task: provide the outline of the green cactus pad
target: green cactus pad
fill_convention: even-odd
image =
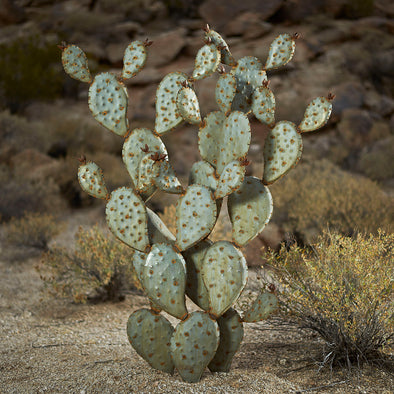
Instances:
[[[218,186],[214,194],[215,198],[218,199],[222,198],[236,191],[242,184],[244,178],[245,172],[245,167],[237,160],[231,162],[226,166],[222,172],[218,182]]]
[[[230,220],[233,226],[232,233],[233,240],[237,245],[241,246],[245,245],[259,234],[264,228],[269,221],[271,217],[273,209],[273,204],[271,194],[266,186],[257,178],[247,176],[244,180],[240,188],[234,193],[229,196],[228,201],[228,209]]]
[[[235,76],[230,73],[222,74],[219,78],[216,85],[215,92],[215,98],[217,103],[219,107],[222,112],[226,113],[231,110],[232,102],[236,93],[237,84]]]
[[[272,313],[278,308],[278,299],[274,293],[268,292],[261,292],[252,304],[248,311],[246,311],[243,320],[245,322],[256,322],[264,320]]]
[[[208,162],[204,161],[199,161],[194,163],[190,171],[189,184],[198,184],[206,186],[212,190],[210,191],[215,191],[217,187],[218,181],[215,174],[215,168],[211,166]]]
[[[207,239],[200,242],[187,250],[183,253],[186,263],[187,278],[186,281],[186,293],[191,300],[202,309],[206,311],[209,309],[209,298],[208,293],[202,278],[201,268],[206,251],[213,243]]]
[[[198,311],[189,314],[187,318],[179,323],[175,330],[171,340],[171,347],[172,359],[176,368],[184,381],[192,383],[199,381],[205,369],[214,356],[218,346],[220,333],[218,324],[206,313]]]
[[[165,317],[147,309],[139,309],[130,315],[127,324],[127,334],[130,343],[137,353],[147,361],[153,368],[172,374],[174,370],[174,365],[171,357],[170,344],[174,329],[169,321]]]
[[[176,250],[172,244],[160,243],[153,245],[145,261],[144,272],[142,280],[142,284],[149,298],[162,309],[171,315],[180,319],[187,314],[185,302],[186,269],[185,262],[182,255]]]
[[[203,124],[199,131],[199,150],[202,158],[209,162],[216,167],[217,174],[220,175],[226,165],[233,161],[243,157],[247,154],[251,138],[251,131],[249,121],[246,115],[239,111],[231,112],[227,118],[221,111],[213,111],[204,118]]]
[[[266,74],[259,59],[249,56],[248,57],[244,57],[239,60],[236,67],[231,70],[231,74],[235,75],[237,86],[235,95],[232,102],[232,111],[241,111],[248,114],[251,110],[252,99],[254,91],[259,87],[263,85],[263,82],[267,80]]]
[[[155,153],[167,155],[167,151],[161,139],[150,130],[146,128],[137,128],[132,130],[126,139],[123,145],[122,155],[123,161],[132,180],[135,186],[138,184],[140,163],[147,154],[155,154]],[[146,145],[148,146],[148,152],[143,151]]]
[[[147,52],[146,47],[143,42],[137,40],[130,43],[126,49],[124,55],[123,62],[122,79],[128,79],[136,75],[144,66],[146,62],[147,56]]]
[[[227,44],[220,34],[213,30],[209,30],[205,35],[206,39],[210,38],[213,44],[220,49],[221,55],[221,61],[222,63],[227,65],[232,66],[236,64],[236,62],[234,58],[231,53]]]
[[[154,181],[159,172],[159,168],[151,158],[151,154],[146,154],[142,159],[139,165],[138,176],[138,181],[136,185],[136,190],[141,193],[152,194],[155,189]]]
[[[80,185],[82,189],[93,197],[105,199],[108,195],[108,191],[104,181],[103,173],[101,169],[93,162],[89,161],[89,162],[80,165],[78,169],[78,178]]]
[[[256,118],[261,122],[268,125],[272,125],[275,124],[275,98],[273,93],[268,87],[262,86],[256,89],[252,97],[252,111]]]
[[[202,269],[203,280],[209,294],[210,312],[217,317],[223,314],[238,298],[247,283],[248,271],[246,261],[240,250],[236,248],[233,244],[227,241],[219,241],[210,246],[206,252],[203,262]]]
[[[156,108],[155,131],[160,135],[172,130],[181,123],[183,119],[177,108],[177,95],[180,89],[182,88],[181,83],[188,80],[188,76],[181,72],[173,72],[168,74],[163,78],[158,87],[156,93]]]
[[[166,226],[160,218],[155,212],[148,208],[147,207],[148,221],[148,229],[150,241],[151,244],[162,243],[175,243],[176,238]]]
[[[188,87],[184,87],[179,90],[177,97],[177,109],[180,114],[184,120],[191,124],[197,124],[201,122],[201,116],[200,112],[199,103],[196,94],[192,88]]]
[[[127,91],[123,84],[117,80],[117,76],[109,72],[105,72],[100,74],[96,75],[93,82],[90,86],[89,91],[89,107],[95,119],[106,128],[118,135],[123,136],[128,132],[128,121],[127,116],[128,98]]]
[[[307,132],[316,130],[321,127],[325,125],[329,118],[331,114],[332,108],[332,104],[327,98],[323,97],[318,97],[311,101],[307,107],[302,121],[298,127],[301,132]]]
[[[191,185],[187,188],[186,192],[178,201],[176,209],[176,244],[181,251],[191,247],[210,234],[215,224],[217,216],[217,207],[213,195],[208,187],[200,185]]]
[[[221,57],[221,53],[217,48],[215,44],[207,44],[202,47],[197,53],[195,61],[195,65],[192,76],[196,80],[200,80],[207,77],[215,72],[220,62]]]
[[[121,187],[113,191],[106,206],[106,216],[108,225],[112,233],[123,242],[135,249],[144,252],[149,245],[148,226],[147,224],[148,220],[145,205],[140,196],[135,193],[133,189],[125,187]]]
[[[272,183],[283,176],[297,164],[301,156],[303,147],[301,135],[297,131],[296,127],[293,123],[286,121],[282,121],[277,123],[273,129],[269,133],[265,141],[264,150],[264,165],[263,182],[267,185]]]
[[[141,284],[142,284],[143,271],[144,269],[146,258],[148,254],[137,250],[134,250],[133,256],[132,258],[132,262],[134,269]]]
[[[268,57],[265,66],[265,70],[274,69],[283,66],[289,62],[292,58],[295,50],[295,40],[291,35],[287,34],[282,34],[275,38],[270,47]]]
[[[63,48],[62,55],[62,61],[63,67],[67,74],[73,78],[83,82],[90,83],[92,79],[88,66],[88,62],[87,58],[85,54],[78,46],[74,45],[69,45]]]
[[[243,326],[240,315],[233,309],[231,308],[223,314],[217,321],[220,329],[220,339],[219,346],[214,357],[208,366],[211,372],[229,372],[232,360],[242,341],[244,333]]]
[[[184,192],[184,190],[179,180],[178,179],[172,166],[167,160],[165,160],[155,164],[159,167],[158,173],[154,180],[154,184],[161,190],[168,193],[176,194],[180,194]]]

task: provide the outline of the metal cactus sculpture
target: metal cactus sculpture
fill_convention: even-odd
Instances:
[[[147,49],[151,42],[134,41],[125,50],[122,74],[103,72],[92,78],[85,53],[77,46],[61,44],[64,70],[72,77],[89,84],[89,107],[94,117],[106,128],[124,138],[123,159],[132,181],[130,186],[118,188],[110,193],[106,187],[101,169],[94,163],[82,158],[78,173],[81,188],[94,197],[106,200],[106,216],[109,228],[117,238],[135,250],[133,264],[152,308],[138,310],[131,314],[127,326],[127,335],[132,346],[152,367],[172,374],[175,367],[186,382],[198,382],[207,366],[212,371],[229,371],[232,359],[243,339],[243,324],[266,319],[277,307],[278,302],[272,287],[261,293],[242,317],[233,307],[246,285],[248,274],[246,261],[240,249],[260,233],[270,220],[273,204],[268,185],[282,177],[298,163],[302,150],[302,134],[322,127],[330,117],[332,96],[315,98],[307,107],[303,118],[298,126],[291,121],[275,121],[275,96],[268,86],[266,71],[283,66],[291,60],[294,52],[296,35],[282,34],[273,41],[265,64],[255,57],[234,58],[222,37],[207,26],[205,30],[205,45],[198,51],[191,77],[182,72],[173,72],[165,76],[157,88],[156,99],[156,117],[154,130],[143,128],[131,128],[127,117],[128,95],[124,82],[142,70],[147,58]],[[192,166],[188,188],[180,185],[160,136],[171,131],[183,122],[198,126],[200,161]],[[264,171],[262,179],[244,175],[252,132],[249,119],[252,115],[271,129],[264,145]],[[147,200],[158,190],[179,195],[176,211],[176,234],[172,234],[158,216],[146,206]],[[216,72],[220,73],[214,93],[219,110],[207,114],[202,120],[194,85]],[[232,225],[232,239],[213,243],[209,239],[226,195],[228,212]],[[190,313],[187,309],[185,299],[186,294],[201,310]],[[161,314],[162,310],[180,320],[176,328]]]

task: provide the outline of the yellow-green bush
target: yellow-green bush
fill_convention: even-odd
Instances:
[[[328,227],[345,235],[350,235],[356,232],[376,233],[379,228],[389,231],[393,231],[394,221],[394,201],[380,189],[378,185],[369,179],[345,172],[326,160],[312,163],[302,163],[293,170],[289,176],[279,181],[270,187],[273,196],[274,204],[273,221],[282,226],[285,230],[298,235],[299,239],[308,243],[312,241],[314,237]]]
[[[20,218],[13,218],[7,223],[6,230],[6,241],[13,246],[25,246],[32,247],[44,250],[48,250],[48,242],[61,231],[61,226],[56,218],[49,214],[43,214],[31,212]]]
[[[325,357],[325,363],[344,362],[349,363],[375,360],[382,357],[378,352],[393,343],[394,335],[393,292],[394,264],[394,234],[389,234],[379,231],[377,235],[345,237],[337,233],[324,233],[310,249],[304,249],[294,244],[288,250],[284,247],[277,253],[268,253],[265,257],[270,265],[274,267],[275,276],[281,284],[280,296],[285,306],[298,320],[301,325],[316,332],[325,340],[327,349]]]
[[[13,112],[21,110],[28,103],[32,100],[52,99],[61,94],[63,84],[64,76],[59,69],[59,51],[56,45],[50,45],[37,35],[32,35],[17,39],[9,43],[0,45],[0,90],[4,97],[5,103]]]
[[[77,303],[83,303],[89,300],[96,301],[116,301],[123,300],[125,291],[133,287],[141,288],[132,264],[134,250],[105,234],[96,226],[88,230],[80,228],[76,236],[75,251],[71,252],[63,247],[54,247],[44,254],[38,269],[46,290],[53,296],[70,298]]]

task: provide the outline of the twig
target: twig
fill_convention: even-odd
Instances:
[[[55,344],[41,345],[35,345],[32,343],[31,342],[31,347],[34,348],[47,348],[52,347],[69,346],[73,346],[73,344],[69,344],[59,343]]]

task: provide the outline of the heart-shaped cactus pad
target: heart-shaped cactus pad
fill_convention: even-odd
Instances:
[[[316,130],[321,127],[325,125],[329,118],[331,114],[332,108],[332,103],[327,98],[323,97],[318,97],[311,101],[307,107],[302,121],[299,126],[299,130],[302,132],[307,132]]]
[[[250,307],[245,313],[243,320],[245,322],[256,322],[264,320],[278,308],[278,299],[274,293],[268,292],[261,292],[257,297]]]
[[[147,55],[146,47],[143,42],[137,40],[130,43],[126,49],[124,55],[123,62],[122,79],[128,79],[136,75],[140,71],[141,71],[145,64],[146,63]]]
[[[275,38],[273,42],[271,43],[268,56],[266,61],[265,68],[267,70],[278,68],[285,65],[292,59],[295,49],[295,41],[294,37],[286,33],[287,34],[282,34]]]
[[[85,54],[78,46],[74,45],[68,45],[63,48],[62,57],[62,63],[65,71],[73,78],[83,82],[90,83],[92,78],[88,66],[88,61]]]
[[[207,44],[202,47],[197,53],[195,61],[195,65],[192,76],[194,80],[199,80],[207,77],[215,72],[220,62],[221,55],[215,44]]]

